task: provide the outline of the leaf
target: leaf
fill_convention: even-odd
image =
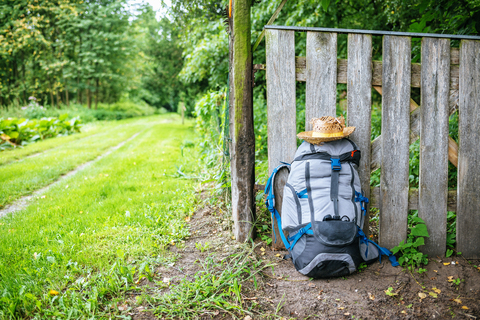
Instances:
[[[438,294],[442,293],[441,292],[441,290],[436,288],[437,287],[433,287],[432,290]]]
[[[415,242],[414,245],[414,247],[419,247],[417,246],[425,245],[425,242],[423,237],[418,237]]]
[[[370,300],[375,300],[375,296],[373,294],[369,293],[368,292],[368,296]]]
[[[447,249],[446,254],[447,259],[449,257],[453,254],[454,251],[450,249]]]
[[[467,310],[468,310],[470,309],[466,306],[462,306],[462,309]]]
[[[418,295],[420,298],[421,299],[423,299],[427,297],[427,295],[425,293],[421,292],[419,292]]]
[[[454,282],[455,280],[454,281],[453,276],[448,276],[447,278],[448,280],[446,281],[450,282]]]
[[[450,265],[450,262],[446,262],[442,264],[446,265],[444,266]]]
[[[433,292],[429,292],[429,295],[435,298],[439,298],[438,297],[437,293]]]
[[[263,252],[265,251],[265,248],[263,247],[259,250]]]
[[[324,10],[327,11],[328,8],[330,3],[330,0],[322,0],[321,4]]]
[[[453,301],[459,304],[462,304],[462,301],[460,299],[456,298],[457,299],[453,299]]]
[[[417,225],[411,229],[411,235],[414,236],[425,237],[429,237],[429,236],[426,225],[422,224],[419,224]]]
[[[59,292],[55,290],[50,290],[49,293],[50,295],[55,296],[59,294]]]

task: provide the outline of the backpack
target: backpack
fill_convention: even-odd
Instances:
[[[381,257],[382,254],[387,255],[394,266],[398,266],[395,257],[390,251],[377,245],[366,237],[362,230],[368,200],[363,194],[357,169],[362,154],[351,140],[346,138],[314,145],[304,141],[297,150],[292,164],[283,163],[274,170],[266,185],[265,192],[267,196],[266,205],[272,215],[272,224],[275,216],[279,225],[280,236],[289,253],[285,258],[291,258],[297,271],[306,276],[313,278],[338,277],[348,275],[354,272],[362,262],[370,263]],[[286,166],[289,170],[288,180],[284,188],[281,218],[275,207],[275,197],[273,190],[276,172]]]

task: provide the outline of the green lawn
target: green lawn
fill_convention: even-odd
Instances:
[[[54,316],[66,319],[108,318],[117,313],[116,302],[135,285],[134,278],[151,276],[150,264],[172,258],[163,254],[165,245],[173,241],[178,241],[189,234],[184,218],[193,212],[196,203],[191,180],[178,178],[176,166],[191,166],[196,156],[191,152],[181,152],[182,142],[195,136],[189,124],[182,126],[177,116],[173,122],[170,114],[108,124],[108,130],[80,140],[70,141],[40,155],[0,167],[2,204],[51,182],[78,165],[101,154],[111,147],[139,132],[138,136],[110,154],[49,189],[42,197],[35,199],[27,209],[0,219],[0,318],[50,318]]]
[[[62,175],[72,170],[81,164],[94,159],[108,150],[136,134],[161,122],[167,121],[171,116],[159,117],[155,116],[109,123],[99,123],[85,133],[82,140],[82,134],[41,141],[39,146],[34,144],[21,149],[0,153],[0,159],[6,158],[11,159],[17,155],[25,157],[34,149],[33,153],[46,151],[36,156],[24,158],[18,161],[0,166],[0,208],[24,195],[28,194],[55,181]]]

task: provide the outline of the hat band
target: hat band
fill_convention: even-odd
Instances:
[[[324,138],[331,137],[340,137],[344,135],[344,133],[343,132],[329,133],[316,132],[312,132],[312,137],[320,137]]]

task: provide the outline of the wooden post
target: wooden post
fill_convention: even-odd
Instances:
[[[383,68],[382,123],[381,127],[382,135],[382,141],[381,145],[382,153],[381,170],[379,243],[389,249],[398,245],[401,241],[406,239],[407,233],[409,179],[409,149],[410,109],[411,61],[411,39],[408,37],[384,36],[383,43]]]
[[[255,152],[255,144],[253,124],[252,73],[251,28],[251,0],[232,0],[230,23],[230,92],[230,136],[232,141],[230,151],[231,155],[232,203],[232,212],[234,223],[234,234],[237,241],[244,242],[254,237],[255,203],[254,184],[255,174],[254,170]]]
[[[430,237],[425,240],[425,246],[420,249],[430,257],[443,256],[446,250],[446,238],[448,183],[448,155],[449,107],[448,103],[450,79],[450,39],[425,38],[422,41],[421,97],[420,150],[419,194],[418,203],[418,215],[425,221]]]
[[[359,174],[364,196],[370,199],[370,168],[371,120],[371,94],[372,72],[372,35],[348,34],[348,58],[347,81],[347,106],[348,126],[356,126],[355,132],[351,135],[351,139],[355,142],[361,151],[362,157],[359,168]],[[369,207],[367,203],[364,224],[362,227],[365,234],[369,236]]]
[[[459,136],[458,163],[457,234],[457,251],[462,252],[464,257],[468,259],[480,259],[480,234],[479,230],[480,222],[480,198],[478,195],[478,187],[480,183],[480,151],[478,144],[480,136],[480,41],[462,40],[460,50],[459,108]]]
[[[267,103],[268,125],[268,152],[269,174],[282,162],[289,162],[293,161],[296,149],[296,97],[295,74],[295,43],[293,31],[273,30],[267,30],[266,35],[266,61],[268,66],[267,71]],[[288,178],[288,172],[286,169],[278,172],[276,177],[274,186],[275,200],[275,206],[281,217],[282,213],[283,190]],[[273,233],[272,238],[275,240],[272,245],[272,249],[284,249],[284,245],[280,237],[277,220],[273,217]]]

